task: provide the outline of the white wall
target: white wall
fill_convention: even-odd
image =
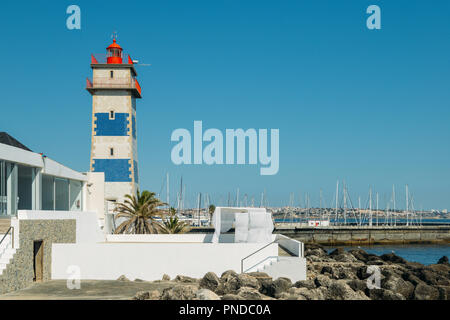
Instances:
[[[103,242],[105,238],[99,227],[97,216],[95,212],[63,211],[43,211],[23,210],[19,210],[17,218],[11,218],[11,225],[14,226],[15,238],[15,247],[19,247],[19,220],[61,220],[72,219],[76,220],[76,239],[77,243],[89,243],[93,244],[99,242]]]
[[[281,234],[277,234],[276,236],[276,240],[282,247],[286,249],[291,253],[297,256],[298,257],[303,257],[304,255],[304,244],[301,242],[290,238]]]
[[[105,209],[105,177],[104,172],[87,172],[86,175],[88,180],[84,188],[85,202],[84,200],[85,205],[84,210],[87,211],[96,212],[98,219],[104,219]]]
[[[132,280],[138,278],[144,280],[160,280],[165,273],[174,278],[178,274],[199,278],[211,270],[219,275],[225,271],[230,269],[240,272],[242,259],[261,248],[261,244],[227,243],[229,244],[190,243],[101,243],[99,244],[52,244],[52,279],[67,279],[69,275],[67,271],[69,266],[75,265],[79,267],[81,272],[81,279],[114,280],[123,275]],[[272,244],[245,261],[247,266],[254,265],[266,257],[278,255],[278,244]]]

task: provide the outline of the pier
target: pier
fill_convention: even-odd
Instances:
[[[290,226],[286,224],[282,225],[278,224],[274,232],[283,234],[287,236],[305,243],[312,243],[324,245],[365,245],[388,244],[446,244],[450,243],[450,225],[416,226],[374,226],[370,227],[366,226],[340,226],[318,227],[302,227]]]

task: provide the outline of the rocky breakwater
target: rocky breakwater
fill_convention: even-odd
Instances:
[[[318,245],[308,245],[305,249],[308,269],[307,280],[292,283],[290,279],[284,278],[273,279],[265,273],[257,272],[253,273],[239,274],[233,271],[226,271],[220,277],[210,271],[202,279],[195,279],[183,276],[178,276],[172,281],[166,276],[162,279],[171,285],[160,291],[138,292],[133,299],[142,300],[271,300],[275,299],[282,300],[410,300],[450,300],[450,265],[447,257],[443,257],[435,264],[427,266],[417,263],[409,262],[394,254],[387,254],[379,256],[368,253],[360,249],[346,251],[340,248],[333,251],[329,254],[324,248]]]

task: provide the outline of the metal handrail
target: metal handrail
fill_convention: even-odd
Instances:
[[[12,248],[14,248],[14,228],[15,227],[11,226],[9,228],[1,240],[0,239],[0,244],[1,244],[9,233],[11,230],[11,238]]]
[[[243,269],[244,260],[245,260],[257,253],[269,246],[275,243],[277,243],[277,241],[276,240],[272,242],[267,244],[263,247],[254,252],[247,256],[242,259],[241,260],[241,273],[245,272],[243,271],[244,267]]]

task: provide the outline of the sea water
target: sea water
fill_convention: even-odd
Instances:
[[[361,248],[362,249],[369,253],[379,255],[390,253],[394,253],[408,261],[413,262],[417,262],[426,265],[435,264],[443,256],[450,257],[450,245],[445,245],[423,244],[418,245],[412,244],[406,245],[384,245],[362,246],[341,246],[346,250]],[[326,247],[327,251],[330,252],[337,247]]]

